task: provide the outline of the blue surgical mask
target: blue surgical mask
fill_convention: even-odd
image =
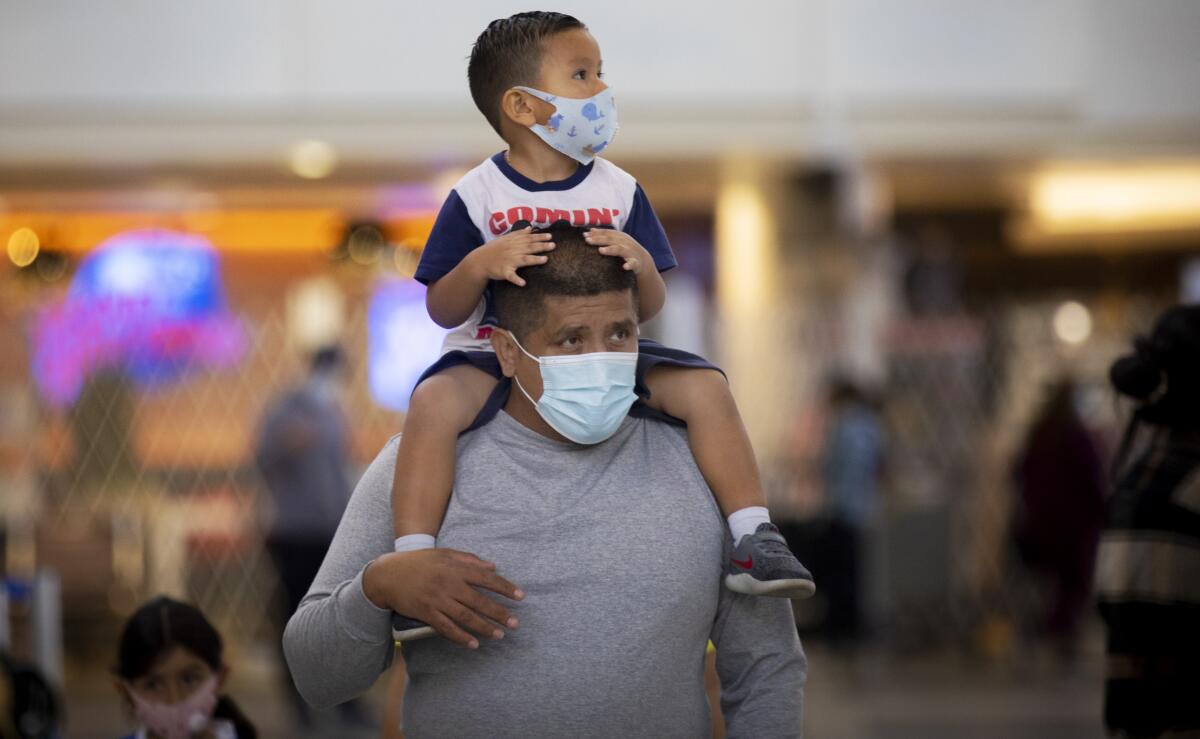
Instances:
[[[638,352],[602,352],[574,355],[536,357],[525,350],[509,331],[510,336],[523,353],[538,363],[543,385],[542,396],[536,401],[528,394],[515,376],[517,386],[545,421],[562,436],[576,443],[590,445],[602,442],[614,435],[636,400],[634,390]]]
[[[545,125],[535,123],[529,128],[548,145],[586,166],[613,141],[618,127],[617,112],[611,88],[607,88],[591,98],[579,99],[556,96],[529,87],[519,86],[514,88],[529,93],[554,106],[556,110]]]

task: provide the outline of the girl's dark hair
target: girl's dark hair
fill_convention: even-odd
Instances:
[[[1149,337],[1140,337],[1135,340],[1133,353],[1119,358],[1110,369],[1110,380],[1118,392],[1139,401],[1141,405],[1137,412],[1139,420],[1158,425],[1177,428],[1196,424],[1200,419],[1200,306],[1176,306],[1163,313]]]
[[[201,659],[215,672],[223,668],[222,654],[223,646],[220,635],[199,609],[192,605],[174,600],[165,596],[159,596],[140,607],[127,621],[121,635],[117,663],[114,672],[125,681],[133,681],[147,674],[160,659],[174,647],[181,647]],[[255,728],[228,696],[220,696],[213,716],[233,722],[239,739],[255,739],[257,735]]]

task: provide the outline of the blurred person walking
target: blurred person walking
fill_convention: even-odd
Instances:
[[[1078,633],[1090,598],[1095,558],[1105,514],[1105,479],[1101,451],[1075,408],[1076,385],[1066,377],[1055,383],[1032,425],[1017,460],[1014,472],[1018,496],[1013,515],[1012,536],[1020,559],[1034,577],[1049,588],[1046,610],[1039,616],[1037,631],[1054,641],[1059,657],[1069,661],[1075,654]]]
[[[274,505],[266,536],[266,547],[278,573],[285,600],[279,622],[280,632],[305,595],[324,558],[350,496],[351,482],[348,468],[347,429],[338,398],[345,372],[345,358],[339,347],[329,345],[311,356],[307,380],[300,386],[287,391],[269,405],[259,428],[255,458]],[[297,722],[307,728],[314,723],[308,707],[297,692],[284,665],[282,671],[286,690],[293,705]],[[351,702],[341,707],[344,720],[356,724],[365,723],[360,705]]]
[[[1200,306],[1174,307],[1162,315],[1150,337],[1136,340],[1134,353],[1116,360],[1109,373],[1116,391],[1138,401],[1113,468],[1118,476],[1101,545],[1096,580],[1100,611],[1108,628],[1104,721],[1110,733],[1128,737],[1200,736]],[[1147,430],[1149,438],[1134,452],[1140,429]]]
[[[255,739],[258,732],[232,700],[221,692],[229,671],[222,658],[223,645],[220,635],[198,608],[161,596],[140,607],[127,621],[121,635],[115,675],[115,686],[127,709],[140,727],[126,739]]]
[[[864,624],[862,597],[864,579],[863,562],[868,533],[878,516],[878,484],[883,471],[886,448],[886,432],[878,413],[866,394],[855,383],[843,378],[831,380],[829,393],[830,415],[822,457],[822,477],[829,523],[822,560],[827,570],[821,573],[828,605],[825,627],[826,634],[835,646],[854,646],[862,636]]]

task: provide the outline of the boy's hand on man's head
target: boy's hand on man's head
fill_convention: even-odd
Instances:
[[[546,263],[547,258],[543,253],[555,249],[551,233],[533,233],[531,226],[501,236],[470,252],[464,260],[470,262],[479,275],[488,280],[505,280],[522,287],[527,283],[516,273],[519,268]]]
[[[588,244],[599,247],[598,252],[604,255],[624,259],[624,269],[640,276],[647,269],[655,269],[653,258],[645,248],[627,233],[607,228],[591,228],[584,232],[584,237]]]

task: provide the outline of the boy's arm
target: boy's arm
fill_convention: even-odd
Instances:
[[[440,326],[447,329],[459,326],[469,318],[477,306],[487,286],[487,282],[473,266],[469,255],[443,277],[430,283],[426,295],[427,310],[431,318]]]
[[[426,295],[427,310],[434,321],[444,328],[453,328],[468,320],[478,304],[490,280],[506,280],[523,287],[526,282],[516,273],[519,268],[544,263],[547,258],[542,253],[553,249],[552,235],[548,233],[533,233],[530,227],[507,234],[470,251],[444,276],[431,282]]]
[[[644,321],[651,319],[660,312],[665,303],[666,295],[666,286],[661,274],[652,265],[637,273],[639,320]]]

